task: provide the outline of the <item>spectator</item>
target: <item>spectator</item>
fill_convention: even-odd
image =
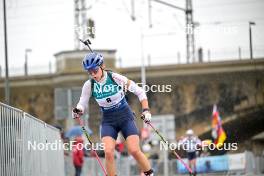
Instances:
[[[82,145],[83,144],[83,140],[81,136],[77,136],[75,139],[75,141],[73,147],[73,162],[75,169],[75,176],[80,176],[82,171],[82,167],[84,162],[84,153]]]
[[[187,153],[188,162],[190,167],[193,171],[193,175],[195,176],[196,174],[196,162],[197,154],[196,154],[198,147],[201,147],[201,141],[198,137],[194,135],[194,133],[192,129],[190,129],[186,131],[186,136],[179,141],[179,146],[182,146]]]

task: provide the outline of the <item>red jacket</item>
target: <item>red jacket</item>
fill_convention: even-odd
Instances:
[[[84,161],[84,151],[77,148],[82,148],[80,147],[82,146],[78,143],[83,143],[83,140],[80,138],[76,138],[75,140],[76,142],[74,144],[72,154],[73,160],[73,164],[76,166],[82,166]],[[77,144],[79,144],[78,147],[77,146]]]

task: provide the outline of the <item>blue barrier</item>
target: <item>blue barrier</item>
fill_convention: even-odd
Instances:
[[[229,167],[228,166],[228,156],[226,155],[222,155],[224,156],[213,156],[201,158],[198,158],[196,161],[196,165],[197,173],[217,172],[221,172],[228,171]],[[177,172],[181,174],[188,173],[187,169],[184,166],[181,162],[177,161]],[[188,162],[187,159],[184,159],[185,162]]]

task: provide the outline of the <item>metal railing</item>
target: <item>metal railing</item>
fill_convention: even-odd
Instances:
[[[59,143],[60,139],[60,134],[59,130],[32,116],[20,110],[10,106],[4,104],[0,102],[0,175],[3,176],[46,176],[50,175],[55,176],[64,176],[64,160],[63,149],[59,150],[54,150],[46,147],[48,143]]]

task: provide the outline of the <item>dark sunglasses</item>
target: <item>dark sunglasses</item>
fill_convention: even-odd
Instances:
[[[99,67],[96,68],[87,70],[89,71],[88,72],[90,75],[95,74],[97,74],[99,70]]]

